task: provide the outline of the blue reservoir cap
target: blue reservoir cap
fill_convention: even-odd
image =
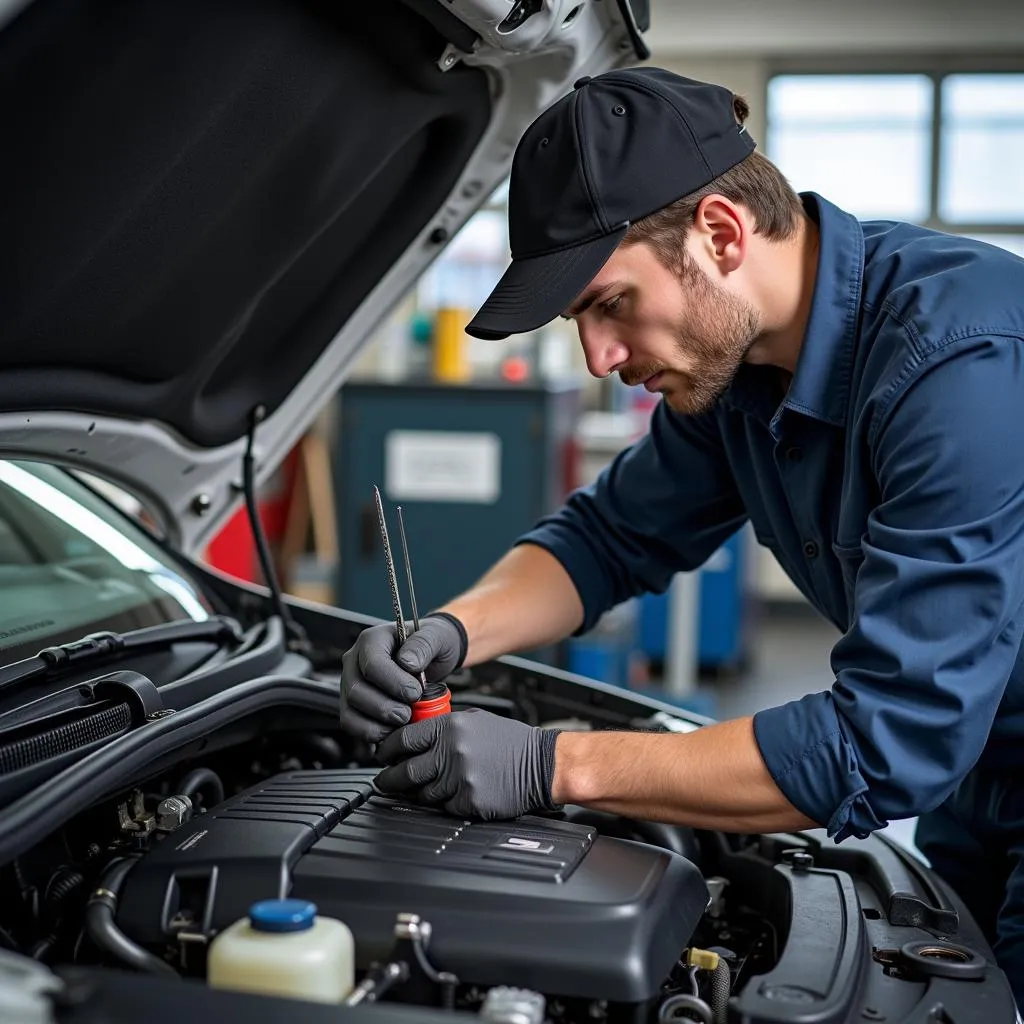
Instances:
[[[258,931],[279,933],[296,932],[310,929],[314,925],[317,908],[315,904],[303,900],[276,899],[257,902],[250,907],[249,916],[251,926]]]

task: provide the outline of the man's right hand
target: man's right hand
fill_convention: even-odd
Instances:
[[[428,682],[442,681],[463,663],[467,646],[465,631],[455,618],[446,614],[434,614],[421,619],[421,629],[411,635],[399,651],[397,629],[394,624],[383,624],[363,629],[354,645],[343,655],[341,686],[341,729],[349,734],[370,743],[379,743],[395,729],[410,722],[411,706],[421,695],[420,672],[424,673]]]

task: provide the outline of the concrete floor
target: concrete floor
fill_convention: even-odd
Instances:
[[[765,609],[760,611],[752,633],[754,656],[752,666],[738,679],[702,684],[700,695],[713,702],[715,718],[728,719],[752,714],[761,709],[787,702],[829,687],[832,681],[829,657],[831,648],[840,636],[837,630],[805,605],[798,608]],[[916,819],[891,822],[885,832],[920,856],[913,844],[913,835]]]

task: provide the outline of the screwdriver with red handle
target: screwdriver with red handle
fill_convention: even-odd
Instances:
[[[408,636],[401,604],[397,575],[394,564],[383,505],[379,490],[375,485],[374,494],[396,624],[400,648],[406,641]],[[420,721],[451,712],[451,696],[448,687],[442,682],[427,683],[424,673],[420,672],[422,690],[420,699],[413,703],[411,722]],[[420,627],[410,560],[401,507],[397,510],[404,565],[413,620],[414,631],[418,631]]]

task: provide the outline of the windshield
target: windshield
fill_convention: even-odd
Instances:
[[[72,475],[57,467],[39,463],[0,460],[0,660],[7,662],[36,654],[43,647],[77,640],[87,633],[103,630],[120,632],[180,620],[203,621],[213,612],[197,588],[146,533]]]

